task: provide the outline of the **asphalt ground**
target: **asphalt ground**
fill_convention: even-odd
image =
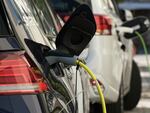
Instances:
[[[150,113],[150,72],[148,70],[146,58],[144,55],[138,55],[134,57],[135,60],[140,68],[140,70],[142,78],[142,93],[141,98],[136,108],[130,111],[124,113]],[[150,61],[150,55],[149,57],[149,63]]]

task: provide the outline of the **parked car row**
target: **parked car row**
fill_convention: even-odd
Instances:
[[[145,24],[146,18],[144,17],[140,17],[127,22],[123,23],[119,17],[119,11],[114,0],[106,0],[102,1],[98,0],[0,0],[0,11],[1,9],[0,18],[0,112],[5,113],[85,113],[100,112],[96,109],[99,104],[98,93],[96,89],[95,83],[87,74],[84,70],[80,69],[78,72],[76,67],[66,64],[66,62],[71,64],[71,58],[77,56],[85,60],[87,64],[97,76],[99,83],[102,87],[104,96],[108,106],[108,113],[114,112],[119,113],[123,112],[123,106],[125,110],[129,110],[135,107],[140,97],[141,91],[141,80],[139,70],[132,56],[132,42],[131,38],[135,35],[134,31],[138,31],[141,33],[145,32],[149,26],[149,24]],[[66,21],[64,26],[62,21],[58,14]],[[134,29],[137,25],[141,26],[137,29]],[[63,62],[61,59],[63,56]]]
[[[53,5],[57,13],[61,16],[64,21],[66,21],[73,10],[83,3],[86,4],[92,9],[96,23],[97,27],[94,37],[90,43],[87,50],[83,53],[83,55],[86,60],[87,64],[93,71],[97,76],[98,79],[101,83],[103,85],[104,95],[109,107],[110,111],[107,112],[114,112],[119,113],[123,112],[123,106],[125,110],[130,110],[134,108],[137,104],[140,98],[141,92],[141,79],[139,70],[136,63],[133,59],[133,53],[134,55],[132,39],[126,39],[129,38],[124,36],[126,32],[130,32],[128,31],[124,31],[125,29],[121,27],[123,23],[120,12],[117,5],[115,0],[102,0],[104,1],[98,0],[56,0],[58,1],[52,0]],[[98,94],[95,85],[91,79],[89,78],[88,86],[89,88],[89,97],[90,101],[92,104],[91,108],[93,112],[97,112],[96,106],[100,106],[92,103],[98,103]],[[132,27],[133,23],[132,25],[126,26],[128,27]],[[122,100],[123,102],[121,106],[121,104]]]
[[[119,8],[122,10],[130,10],[132,13],[133,17],[144,16],[146,16],[150,21],[150,14],[149,16],[150,12],[149,14],[150,10],[150,2],[148,1],[141,1],[137,0],[135,1],[131,0],[133,1],[124,1],[124,2],[119,4]],[[136,53],[139,54],[144,54],[143,48],[140,41],[138,39],[134,39],[133,41],[135,45],[136,49]],[[148,49],[148,53],[150,53],[150,48],[149,50],[150,46],[149,31],[149,30],[144,34],[143,38],[144,36],[144,40],[146,45]]]

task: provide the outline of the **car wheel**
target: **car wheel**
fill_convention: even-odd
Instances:
[[[118,101],[115,103],[107,104],[107,113],[123,113],[124,111],[123,112],[123,107],[121,99],[121,97],[119,97]]]
[[[124,110],[130,110],[134,108],[135,108],[138,103],[141,96],[141,86],[142,88],[141,84],[141,80],[140,71],[135,61],[133,59],[132,66],[131,80],[130,85],[130,90],[124,97]]]
[[[119,97],[118,101],[115,103],[108,104],[106,105],[107,109],[107,113],[123,113],[123,109],[121,105],[122,105],[121,102],[121,98]],[[90,107],[90,113],[102,113],[102,109],[101,104],[97,103],[93,104],[91,104]]]
[[[102,113],[102,109],[101,104],[97,103],[92,104],[94,103],[90,103],[90,113]]]

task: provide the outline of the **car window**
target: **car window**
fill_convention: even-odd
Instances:
[[[14,0],[18,9],[20,12],[20,14],[23,19],[26,23],[26,24],[30,24],[28,23],[32,24],[33,21],[37,21],[36,22],[46,35],[48,35],[55,36],[56,34],[56,32],[54,24],[47,6],[43,0]]]
[[[56,25],[55,24],[56,28],[56,31],[59,32],[61,30],[63,23],[61,24],[60,20],[61,22],[62,20],[61,21],[59,16],[54,9],[54,8],[51,2],[49,1],[51,0],[46,0],[46,2],[48,5],[49,9],[53,16],[55,21],[54,21]]]
[[[120,13],[117,2],[116,0],[112,0],[112,3],[114,7],[114,9],[117,15],[120,16]]]
[[[2,4],[1,2],[0,4],[0,35],[11,35],[12,33],[11,27],[9,25],[8,19],[6,13]]]
[[[114,0],[104,0],[104,2],[107,6],[107,8],[109,8],[112,12],[116,14],[117,13],[116,9],[116,5]]]
[[[49,10],[45,3],[45,2],[42,1],[44,0],[33,0],[34,5],[37,11],[37,15],[39,15],[39,19],[40,18],[45,30],[45,33],[48,34],[56,32],[55,30],[53,21],[49,12]]]
[[[8,37],[2,36],[0,38],[0,53],[2,51],[15,50],[20,50],[20,46],[18,42],[15,37],[11,37],[7,36]]]
[[[2,2],[0,2],[0,51],[16,50],[20,49],[20,46],[18,42],[14,36],[13,30],[12,30],[10,22],[8,17],[7,16],[6,9],[5,11],[3,4],[2,6]]]

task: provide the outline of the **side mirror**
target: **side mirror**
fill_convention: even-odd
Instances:
[[[141,34],[142,34],[148,30],[150,25],[150,23],[148,19],[149,18],[147,18],[143,16],[138,16],[140,17],[137,17],[129,21],[127,21],[121,25],[124,27],[132,28],[133,29],[133,33],[125,33],[124,36],[128,39],[130,39],[136,36],[137,36],[135,32],[135,31],[140,33]]]
[[[57,50],[58,50],[64,53],[72,55],[72,56],[77,55],[77,56],[82,52],[94,35],[96,31],[96,25],[94,17],[91,10],[90,9],[87,5],[82,5],[78,7],[73,13],[63,27],[59,33],[56,39],[56,44]]]

